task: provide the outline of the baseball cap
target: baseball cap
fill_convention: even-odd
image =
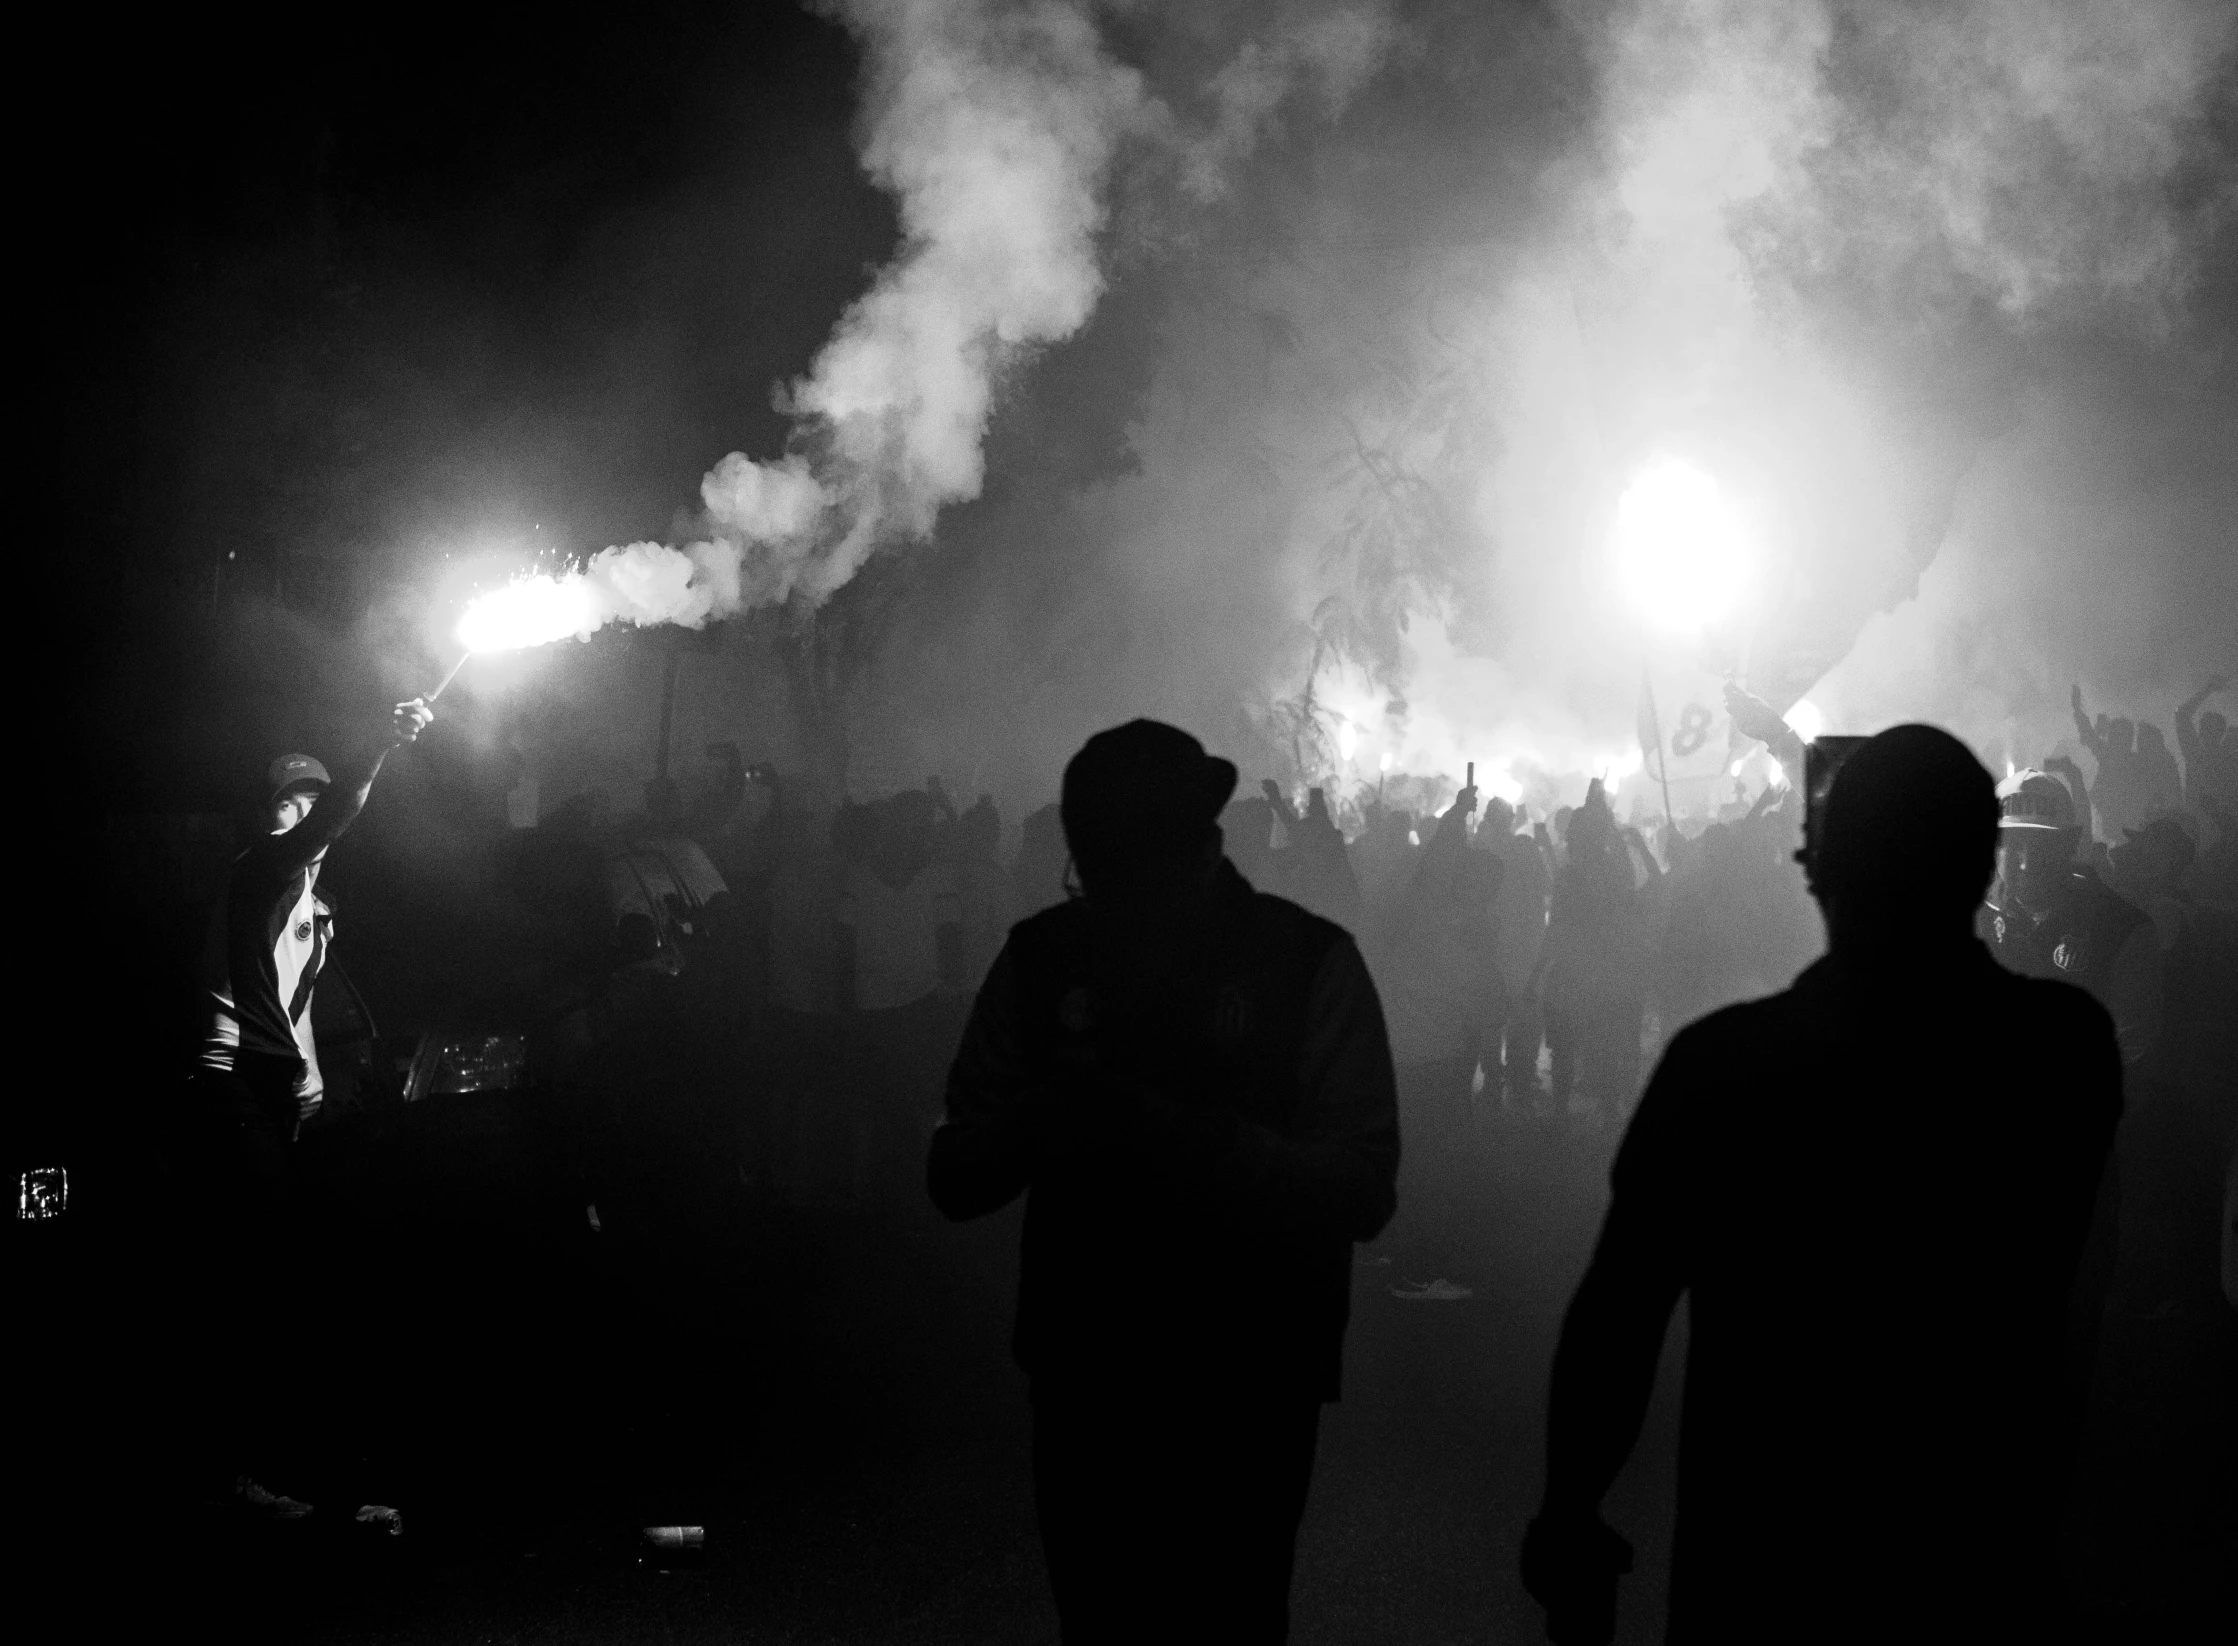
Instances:
[[[2038,769],[2022,768],[1997,785],[2000,808],[2000,830],[2071,830],[2078,827],[2073,797],[2067,785],[2057,777]]]
[[[1067,766],[1062,783],[1061,814],[1068,846],[1087,874],[1102,866],[1150,859],[1186,846],[1212,827],[1235,789],[1239,773],[1233,763],[1207,754],[1196,738],[1174,726],[1146,719],[1138,719],[1093,735]]]
[[[314,784],[323,787],[331,782],[328,771],[317,758],[301,753],[282,754],[272,762],[266,774],[270,799],[276,801],[286,792],[296,787]]]

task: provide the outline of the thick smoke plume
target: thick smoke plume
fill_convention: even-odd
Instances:
[[[882,544],[928,537],[942,508],[980,494],[987,423],[1005,378],[1086,323],[1105,287],[1100,258],[1115,164],[1130,143],[1155,151],[1197,200],[1215,200],[1295,89],[1306,89],[1323,112],[1339,110],[1375,65],[1389,36],[1380,12],[1366,7],[1301,8],[1262,39],[1251,39],[1210,81],[1210,124],[1168,110],[1106,49],[1091,6],[1062,0],[827,0],[864,48],[861,164],[899,203],[901,247],[844,315],[806,374],[781,391],[778,404],[796,420],[792,451],[772,460],[731,452],[703,477],[698,537],[679,548],[647,540],[604,550],[564,578],[564,596],[505,591],[501,603],[539,602],[554,620],[529,629],[584,633],[613,620],[692,625],[789,600],[813,607],[844,585]]]

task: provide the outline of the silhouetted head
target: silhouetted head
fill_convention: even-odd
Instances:
[[[1515,828],[1515,815],[1512,805],[1496,794],[1487,801],[1480,829],[1488,832],[1495,841],[1502,840],[1513,833]]]
[[[291,753],[278,756],[267,770],[271,832],[284,833],[296,826],[309,812],[330,781],[328,772],[321,762],[307,754]]]
[[[1079,878],[1092,901],[1159,901],[1176,891],[1208,883],[1220,856],[1219,814],[1234,791],[1238,773],[1233,763],[1208,755],[1195,738],[1171,725],[1141,718],[1094,735],[1068,765],[1063,778],[1061,811],[1066,837]]]
[[[1246,877],[1256,885],[1266,876],[1271,853],[1273,826],[1272,808],[1262,796],[1252,795],[1232,802],[1221,814],[1219,824],[1229,858]]]
[[[1911,723],[1870,738],[1842,762],[1828,793],[1810,867],[1811,888],[1826,911],[1831,941],[1837,949],[1890,937],[1909,941],[1963,932],[1991,879],[2001,812],[1992,777],[1963,743],[1939,728]]]
[[[1032,811],[1022,820],[1020,851],[1013,865],[1013,875],[1025,908],[1040,909],[1065,896],[1067,889],[1067,854],[1058,805],[1049,804]]]
[[[2207,711],[2199,716],[2197,726],[2203,742],[2207,748],[2214,749],[2222,743],[2228,723],[2223,715],[2214,711]]]
[[[1600,780],[1596,778],[1590,781],[1585,799],[1570,818],[1566,844],[1573,855],[1586,855],[1606,848],[1615,839],[1616,829],[1614,814]]]
[[[2116,717],[2110,721],[2108,731],[2109,739],[2115,751],[2122,753],[2133,753],[2135,748],[2135,723],[2126,718]]]

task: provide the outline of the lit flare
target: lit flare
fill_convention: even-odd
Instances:
[[[1696,634],[1729,615],[1746,595],[1752,567],[1744,526],[1717,482],[1698,468],[1674,459],[1662,459],[1641,470],[1618,499],[1613,538],[1613,567],[1619,587],[1649,625],[1676,634]]]
[[[498,652],[545,644],[555,640],[586,633],[598,626],[599,617],[589,589],[579,572],[556,578],[545,572],[518,578],[503,587],[480,594],[470,602],[456,630],[456,639],[472,653]]]

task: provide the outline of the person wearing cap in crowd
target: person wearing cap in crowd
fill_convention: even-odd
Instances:
[[[220,1224],[209,1277],[218,1294],[207,1312],[200,1370],[213,1386],[206,1396],[231,1489],[244,1505],[283,1518],[300,1518],[310,1507],[273,1491],[255,1477],[273,1467],[273,1407],[285,1396],[270,1361],[285,1350],[290,1234],[283,1219],[290,1149],[303,1122],[319,1110],[323,1091],[312,1031],[311,1000],[333,931],[333,908],[316,887],[325,853],[359,815],[389,751],[414,741],[433,718],[426,703],[416,700],[395,707],[387,737],[337,783],[318,759],[298,752],[280,756],[267,771],[269,831],[234,860],[213,923],[206,969],[206,1026],[191,1088],[210,1196]]]
[[[948,1082],[946,1118],[930,1144],[927,1185],[938,1208],[954,1220],[982,1216],[1026,1195],[1014,1352],[1030,1381],[1036,1497],[1045,1553],[1066,1646],[1178,1636],[1248,1644],[1285,1640],[1295,1537],[1311,1480],[1320,1405],[1338,1396],[1352,1244],[1374,1238],[1394,1213],[1399,1138],[1393,1074],[1379,1001],[1353,939],[1338,926],[1250,886],[1225,858],[1217,819],[1235,789],[1236,769],[1175,727],[1140,719],[1093,736],[1065,770],[1060,812],[1082,895],[1016,925],[981,989]]]
[[[1781,994],[1712,1012],[1673,1037],[1632,1119],[1612,1169],[1612,1197],[1591,1264],[1568,1309],[1551,1373],[1544,1500],[1523,1541],[1523,1576],[1558,1644],[1608,1642],[1629,1547],[1599,1512],[1642,1427],[1669,1318],[1681,1294],[1690,1300],[1667,1640],[1718,1643],[2049,1639],[2059,1602],[2057,1536],[2095,1322],[2112,1268],[2107,1168],[2123,1102],[2120,1057],[2109,1015],[2083,990],[2001,969],[1968,929],[1997,856],[2000,808],[1992,779],[1963,744],[1936,728],[1909,724],[1869,739],[1838,768],[1806,873],[1828,929],[1829,950]],[[1787,1071],[1781,1080],[1734,1079],[1743,1066]]]
[[[2160,1029],[2162,999],[2161,950],[2146,914],[2105,886],[2094,869],[2075,860],[2082,834],[2073,795],[2065,782],[2045,771],[2023,768],[2001,783],[1998,873],[1978,920],[1978,931],[2002,965],[2025,976],[2063,979],[2085,988],[2113,1015],[2126,1063],[2134,1065],[2149,1055]]]

